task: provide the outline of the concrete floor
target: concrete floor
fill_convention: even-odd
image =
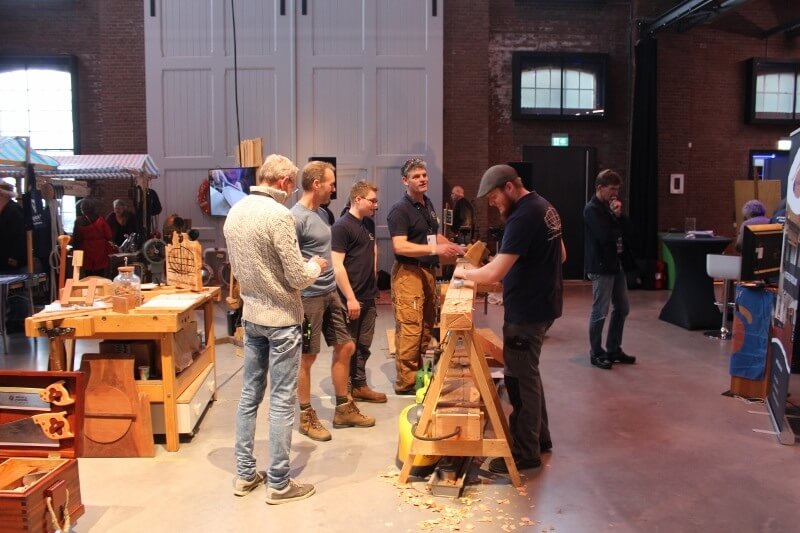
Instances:
[[[234,532],[286,530],[327,532],[449,530],[446,525],[458,523],[461,531],[490,531],[633,532],[796,532],[800,526],[800,447],[779,445],[771,430],[764,406],[720,395],[730,387],[727,371],[730,345],[657,320],[668,292],[631,292],[632,313],[626,325],[625,350],[638,357],[638,364],[604,371],[590,366],[587,353],[587,320],[590,304],[590,286],[579,284],[567,286],[563,317],[555,323],[544,344],[542,366],[555,450],[544,457],[544,467],[524,472],[525,490],[515,490],[506,479],[475,468],[464,502],[427,496],[422,481],[403,491],[379,474],[396,472],[397,415],[410,399],[391,395],[387,405],[362,404],[364,412],[378,417],[375,428],[333,430],[333,441],[321,444],[295,433],[292,449],[293,476],[316,485],[318,494],[306,500],[282,506],[266,506],[262,488],[241,499],[232,495],[234,417],[241,384],[241,362],[230,344],[217,349],[219,398],[209,409],[193,439],[184,439],[179,453],[168,453],[160,444],[153,459],[83,459],[79,461],[82,496],[87,511],[74,528],[79,532],[196,531]],[[382,305],[369,370],[371,385],[390,394],[394,368],[384,333],[393,323],[390,305]],[[0,368],[45,368],[44,341],[35,354],[32,341],[14,335],[10,355],[0,358]],[[325,349],[312,374],[314,404],[322,420],[330,423],[333,409]],[[260,467],[267,465],[266,406],[261,406],[256,446]],[[491,304],[485,317],[480,306],[475,314],[478,324],[500,329],[503,308]],[[217,322],[217,334],[225,334],[221,307]],[[91,343],[80,343],[79,354],[93,350]],[[792,386],[793,398],[799,394],[796,378]]]

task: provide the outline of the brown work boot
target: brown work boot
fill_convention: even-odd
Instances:
[[[372,403],[386,403],[387,399],[386,394],[375,391],[365,384],[365,385],[353,387],[351,391],[352,399],[356,401],[360,401]]]
[[[338,429],[349,427],[371,427],[375,425],[375,418],[369,416],[363,415],[352,400],[344,404],[336,406],[333,422],[333,427]]]
[[[310,408],[300,411],[300,417],[299,432],[313,440],[320,441],[329,441],[332,437],[330,433],[321,423],[314,409]]]

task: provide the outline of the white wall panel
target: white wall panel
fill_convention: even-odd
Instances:
[[[359,156],[364,153],[364,88],[363,71],[359,69],[342,69],[319,68],[313,71],[313,99],[312,103],[314,116],[313,129],[313,154],[318,155],[332,154],[338,157]]]
[[[384,68],[377,71],[377,153],[381,155],[404,154],[425,154],[427,150],[424,145],[428,144],[428,113],[434,111],[428,108],[428,78],[425,69]]]
[[[278,22],[274,3],[261,0],[233,0],[236,25],[236,49],[238,57],[256,57],[273,55],[276,51],[276,35],[275,26]],[[225,54],[230,56],[234,54],[231,7],[230,2],[225,1]]]
[[[277,134],[282,128],[277,119],[282,115],[279,111],[277,80],[275,69],[240,69],[238,73],[240,117],[240,126],[242,139],[261,137],[264,148],[269,155],[277,144]],[[230,68],[226,73],[225,104],[227,108],[225,115],[227,135],[225,148],[228,156],[234,157],[238,143],[234,91],[234,71]]]
[[[213,132],[215,126],[212,119],[212,74],[210,70],[178,70],[163,72],[164,147],[163,152],[166,157],[185,156],[211,156],[214,148]]]
[[[169,0],[159,2],[161,29],[161,41],[162,57],[189,57],[210,56],[213,50],[212,39],[212,0]]]
[[[336,55],[337,56],[362,55],[364,48],[364,9],[362,0],[315,0],[311,3],[310,14],[312,21],[312,53],[316,56]]]
[[[429,41],[428,36],[428,19],[431,8],[427,0],[408,0],[401,2],[394,0],[377,0],[376,46],[378,55],[412,56],[423,54],[428,50]]]

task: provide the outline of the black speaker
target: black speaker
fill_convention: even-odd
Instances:
[[[308,158],[308,162],[317,161],[321,161],[329,163],[334,166],[334,185],[335,189],[331,196],[331,200],[335,200],[337,197],[338,188],[337,185],[337,173],[336,169],[337,163],[337,158],[334,156],[312,156]]]
[[[518,161],[516,162],[508,162],[507,164],[516,170],[522,181],[526,189],[533,190],[533,163],[528,161]]]

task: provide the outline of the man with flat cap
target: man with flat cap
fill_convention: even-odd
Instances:
[[[562,241],[561,220],[557,211],[544,197],[526,189],[514,168],[507,165],[494,165],[486,171],[481,180],[477,198],[487,197],[490,206],[496,207],[505,222],[505,230],[498,254],[491,262],[478,269],[456,268],[453,277],[483,283],[503,282],[504,325],[503,330],[504,380],[512,407],[509,423],[513,443],[510,447],[518,470],[540,467],[542,454],[551,450],[552,444],[549,430],[545,399],[539,368],[539,358],[546,331],[562,313],[562,263],[567,255]],[[489,471],[506,474],[507,468],[503,458],[494,458],[489,465]]]

